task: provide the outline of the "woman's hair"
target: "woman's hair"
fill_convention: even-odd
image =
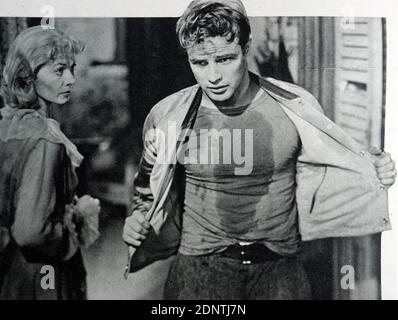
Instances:
[[[79,42],[54,29],[45,29],[40,26],[36,26],[27,29],[20,33],[11,45],[7,55],[2,77],[1,81],[0,94],[3,99],[4,103],[13,108],[38,108],[38,99],[35,87],[35,82],[37,74],[41,67],[48,63],[53,61],[60,57],[71,58],[84,50],[84,46]]]
[[[179,19],[177,23],[176,30],[179,42],[184,49],[187,49],[198,43],[203,42],[206,38],[211,37],[221,36],[226,38],[228,42],[233,42],[237,37],[243,50],[250,38],[251,30],[249,20],[244,11],[235,9],[233,6],[229,6],[227,1],[193,1],[188,7]]]

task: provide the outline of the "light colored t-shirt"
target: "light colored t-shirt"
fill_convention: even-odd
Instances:
[[[240,242],[262,242],[270,249],[282,255],[296,254],[300,248],[300,242],[295,201],[295,170],[300,141],[295,127],[276,101],[261,89],[250,105],[224,110],[200,106],[185,155],[189,161],[184,165],[186,178],[182,236],[179,250],[182,254],[199,255],[223,251],[227,246]]]

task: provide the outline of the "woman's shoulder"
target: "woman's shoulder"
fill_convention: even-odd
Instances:
[[[41,140],[43,139],[51,143],[57,142],[52,139],[50,127],[48,122],[46,118],[42,117],[38,112],[30,112],[20,116],[16,115],[11,118],[2,119],[0,122],[0,137],[4,140],[8,141],[13,140],[23,140],[27,139],[32,140]]]
[[[41,117],[34,114],[29,114],[22,118],[18,123],[20,127],[25,133],[25,134],[30,136],[35,139],[38,139],[46,135],[49,129],[45,119]]]
[[[63,133],[58,122],[54,119],[46,118],[37,111],[30,110],[22,114],[15,114],[7,119],[0,120],[0,138],[3,142],[7,142],[11,140],[23,140],[28,139],[31,141],[45,140],[43,143],[49,143],[58,145],[61,149],[64,148],[73,165],[77,167],[81,164],[83,157],[79,152],[76,147]]]
[[[22,119],[2,120],[0,122],[0,140],[3,142],[4,150],[7,154],[11,153],[13,158],[26,159],[24,158],[31,157],[40,158],[40,155],[45,155],[49,158],[58,158],[63,152],[64,147],[52,138],[47,124],[45,120],[34,116],[27,116]]]

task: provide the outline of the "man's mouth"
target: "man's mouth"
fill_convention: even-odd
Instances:
[[[227,89],[228,85],[223,85],[225,86],[212,87],[208,87],[208,89],[214,93],[222,93]]]

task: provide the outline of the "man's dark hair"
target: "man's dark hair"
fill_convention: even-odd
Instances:
[[[184,49],[187,49],[198,43],[203,42],[206,38],[211,37],[221,36],[226,38],[228,42],[233,42],[237,37],[239,40],[239,44],[243,49],[249,41],[251,30],[248,18],[245,14],[225,4],[217,2],[207,2],[193,1],[188,7],[179,19],[177,23],[176,30],[179,42]]]

